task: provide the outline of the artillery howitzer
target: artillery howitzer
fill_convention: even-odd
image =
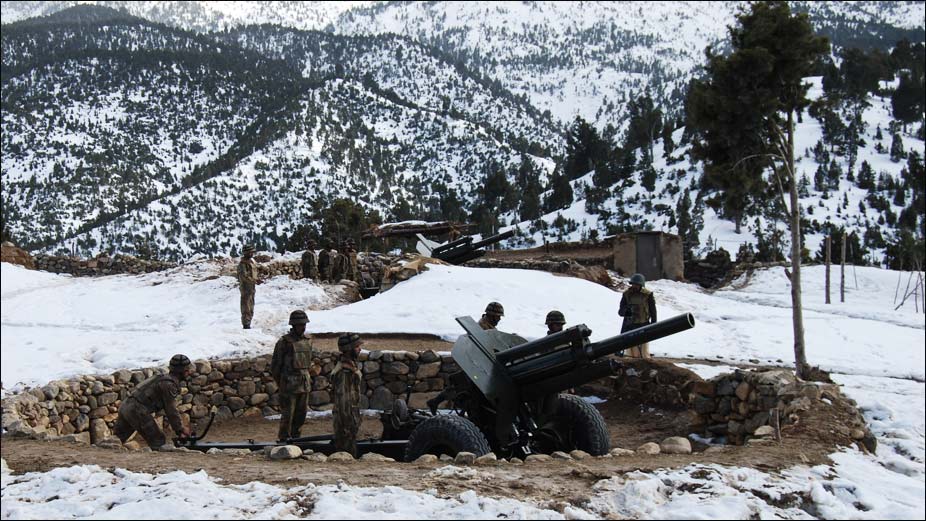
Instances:
[[[605,421],[594,406],[575,395],[559,393],[620,371],[621,362],[608,356],[694,327],[694,317],[687,313],[593,343],[588,340],[592,330],[581,324],[530,342],[519,336],[495,330],[483,330],[470,316],[456,319],[466,332],[453,344],[452,357],[462,370],[451,375],[449,386],[429,403],[430,411],[408,409],[404,400],[396,400],[392,410],[382,414],[383,432],[381,439],[358,441],[358,453],[374,452],[411,462],[423,454],[452,455],[465,451],[480,455],[493,451],[500,457],[524,457],[530,454],[579,449],[594,455],[604,455],[610,448],[610,438]],[[291,444],[325,453],[333,452],[332,435],[324,435],[292,439],[285,442],[199,443],[201,436],[189,442],[175,439],[175,444],[202,451],[212,448],[248,448],[255,450],[274,445]],[[437,406],[444,401],[452,402],[453,414],[437,414]]]
[[[419,241],[417,247],[418,252],[425,256],[441,260],[450,264],[458,265],[482,256],[486,253],[482,248],[502,241],[514,235],[514,229],[488,237],[479,241],[473,242],[473,236],[468,236],[443,244],[438,244],[426,239],[419,234]]]

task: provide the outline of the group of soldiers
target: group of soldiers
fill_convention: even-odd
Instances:
[[[303,277],[318,282],[336,283],[344,279],[360,282],[360,274],[358,256],[353,239],[348,239],[341,243],[338,250],[331,249],[329,241],[323,241],[323,248],[316,253],[317,243],[314,239],[307,239],[307,248],[301,258],[301,265]]]
[[[176,434],[190,436],[190,429],[183,425],[176,403],[182,381],[192,374],[192,365],[188,357],[179,353],[170,360],[168,374],[154,376],[139,384],[120,406],[114,432],[124,444],[138,431],[153,450],[162,450],[166,442],[165,435],[152,416],[163,409],[167,421]],[[312,389],[313,346],[310,338],[305,333],[309,319],[304,310],[294,310],[289,317],[290,330],[275,343],[270,371],[279,391],[281,418],[277,440],[283,442],[300,437],[300,430],[305,421],[308,407],[308,394]],[[357,333],[345,333],[338,338],[339,361],[328,375],[333,398],[334,448],[357,456],[356,438],[361,425],[360,404],[360,387],[362,376],[358,362],[363,342]],[[645,277],[635,273],[630,279],[630,287],[622,296],[618,312],[623,318],[622,333],[657,321],[655,300],[651,291],[645,288]],[[248,329],[253,311],[253,292],[257,271],[253,258],[254,247],[246,247],[238,271],[242,289],[241,305],[243,326]],[[504,307],[498,302],[489,302],[478,324],[485,330],[496,329],[504,315]],[[547,335],[563,331],[567,319],[561,311],[553,310],[546,314]],[[628,357],[649,358],[648,343],[629,350]],[[444,397],[438,397],[427,402],[433,410]],[[251,288],[246,298],[245,287]]]
[[[336,283],[344,279],[360,283],[360,274],[358,257],[353,239],[348,239],[341,244],[339,250],[330,249],[328,241],[324,241],[322,250],[316,252],[317,242],[311,238],[307,240],[307,248],[301,258],[301,268],[303,277],[317,282]],[[259,279],[257,263],[254,259],[255,249],[254,245],[246,245],[237,268],[237,277],[239,281],[241,322],[244,329],[250,329],[254,311],[254,304],[256,289]]]

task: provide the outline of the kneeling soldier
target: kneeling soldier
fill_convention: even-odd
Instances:
[[[504,316],[504,308],[499,302],[490,302],[487,306],[484,313],[477,324],[483,329],[486,330],[496,329],[500,321],[502,316]]]
[[[311,339],[305,336],[306,325],[309,321],[305,312],[301,310],[291,312],[289,320],[292,329],[275,344],[270,371],[278,387],[281,413],[281,422],[278,433],[278,441],[300,437],[300,430],[306,419],[308,393],[311,389],[311,376],[309,372],[312,360],[312,348]]]
[[[338,348],[341,354],[338,362],[330,374],[334,405],[333,413],[334,431],[334,443],[336,451],[345,451],[357,457],[356,437],[361,424],[360,405],[360,385],[362,377],[357,361],[361,350],[362,341],[357,334],[349,333],[341,336],[338,340]]]
[[[192,365],[188,357],[179,353],[170,360],[168,373],[151,377],[139,384],[128,398],[123,401],[118,410],[118,417],[114,426],[114,433],[124,444],[137,430],[153,450],[160,450],[166,443],[166,435],[154,420],[153,414],[163,410],[166,418],[175,433],[184,437],[190,436],[190,428],[182,426],[182,421],[175,401],[180,392],[180,381],[188,377],[192,372]]]

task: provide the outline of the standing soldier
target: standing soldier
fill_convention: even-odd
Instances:
[[[336,284],[348,276],[349,264],[348,258],[346,254],[347,250],[346,244],[342,242],[338,245],[338,249],[335,255],[332,270],[332,283]]]
[[[242,256],[237,269],[237,273],[239,282],[240,298],[241,320],[244,329],[250,329],[250,325],[253,317],[256,288],[256,284],[258,280],[258,270],[257,265],[253,258],[256,248],[252,245],[245,245]]]
[[[296,310],[291,313],[289,320],[292,329],[279,339],[275,346],[271,363],[271,373],[279,389],[279,394],[281,413],[281,421],[278,433],[278,441],[300,437],[300,430],[306,418],[308,393],[311,389],[311,377],[309,371],[312,361],[312,348],[311,339],[305,336],[306,325],[309,321],[305,312],[301,310]]]
[[[330,374],[334,405],[333,414],[335,450],[347,452],[357,457],[356,439],[361,424],[360,405],[360,385],[362,377],[357,361],[363,343],[358,334],[350,333],[338,337],[338,348],[341,354],[338,362]]]
[[[498,302],[493,301],[488,304],[484,313],[478,323],[482,329],[487,330],[496,329],[502,316],[504,316],[504,310],[502,305]]]
[[[309,278],[315,281],[319,280],[319,264],[315,250],[317,245],[314,239],[308,239],[306,251],[302,255],[301,261],[303,278]]]
[[[548,328],[547,335],[562,331],[566,322],[563,313],[557,310],[552,310],[547,314],[545,322]]]
[[[360,275],[358,253],[355,248],[355,244],[353,239],[348,239],[347,245],[348,267],[349,265],[348,274],[348,278],[359,284],[360,280]]]
[[[331,273],[332,261],[330,253],[330,246],[329,241],[326,239],[322,241],[322,248],[318,256],[318,268],[320,280],[323,282],[330,282],[331,278]]]
[[[645,287],[645,277],[638,273],[631,276],[629,289],[623,293],[619,308],[619,315],[624,317],[621,333],[629,331],[657,321],[657,312],[653,293]],[[630,349],[628,355],[637,358],[650,358],[648,343],[643,344]]]
[[[166,442],[165,432],[155,423],[152,415],[163,409],[166,418],[174,432],[183,437],[190,437],[189,427],[184,427],[175,401],[180,393],[180,381],[187,378],[192,372],[192,364],[187,356],[180,354],[172,356],[169,365],[169,373],[152,376],[138,385],[127,399],[123,401],[118,410],[118,416],[112,432],[124,443],[137,431],[154,451],[161,450]]]

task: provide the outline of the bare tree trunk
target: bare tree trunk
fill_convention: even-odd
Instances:
[[[787,158],[790,176],[790,196],[791,260],[791,279],[792,317],[796,374],[802,378],[809,373],[809,367],[806,360],[801,295],[801,257],[800,210],[797,178],[794,168],[794,130],[793,113],[789,111],[787,125],[788,143]]]
[[[831,294],[830,290],[831,286],[831,275],[830,277],[831,269],[831,236],[828,234],[825,238],[825,304],[831,304]]]
[[[844,231],[842,240],[841,249],[841,262],[840,285],[840,301],[844,303],[845,301],[845,264],[846,254],[847,236],[847,232]]]

